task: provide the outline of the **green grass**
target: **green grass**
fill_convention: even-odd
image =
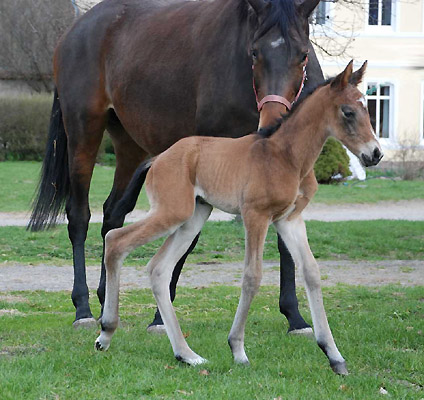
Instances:
[[[424,181],[403,181],[388,179],[371,179],[364,182],[350,182],[346,184],[330,185],[321,185],[313,201],[321,203],[333,204],[375,202],[385,200],[390,200],[394,201],[416,199],[424,199]],[[9,212],[26,211],[30,209],[30,205],[38,180],[41,163],[35,162],[0,162],[0,180],[2,187],[0,198],[0,212]],[[100,211],[112,186],[114,167],[96,166],[90,191],[90,205],[92,210]],[[148,202],[143,190],[136,208],[148,209]]]
[[[13,212],[26,211],[30,209],[32,200],[38,183],[41,167],[41,162],[0,162],[0,180],[2,187],[0,198],[0,212]],[[100,211],[111,190],[113,181],[114,167],[96,166],[94,170],[90,193],[90,206],[92,210]],[[148,202],[144,192],[140,197],[137,208],[148,209]]]
[[[144,330],[152,316],[154,301],[150,290],[132,291],[121,294],[121,326],[114,337],[109,351],[104,353],[95,352],[93,345],[98,333],[94,330],[74,330],[71,326],[74,312],[68,293],[18,292],[0,298],[0,308],[18,310],[21,314],[0,317],[0,383],[2,400],[17,399],[215,399],[378,399],[381,386],[388,391],[390,399],[423,399],[423,377],[422,365],[424,318],[424,300],[422,287],[410,288],[396,286],[373,288],[339,286],[323,290],[329,322],[339,348],[347,361],[350,373],[347,377],[336,376],[331,370],[325,357],[314,341],[303,337],[292,337],[285,334],[287,326],[277,307],[278,287],[263,287],[253,302],[246,329],[246,351],[251,362],[250,367],[241,367],[234,364],[226,340],[238,301],[239,288],[219,287],[203,289],[180,288],[176,303],[176,311],[189,345],[197,352],[209,360],[208,364],[198,367],[183,366],[175,360],[167,336],[151,336]],[[307,316],[305,294],[300,289],[299,297],[303,314]]]
[[[328,222],[308,221],[307,227],[310,244],[317,259],[376,260],[396,259],[394,260],[424,259],[424,222],[376,220],[378,221],[358,221]],[[71,245],[69,241],[66,226],[62,225],[49,231],[35,233],[26,231],[24,227],[0,227],[0,262],[13,262],[37,264],[42,263],[58,265],[71,264]],[[235,261],[242,260],[244,256],[244,230],[240,222],[206,222],[200,240],[187,262]],[[101,261],[102,243],[100,232],[100,224],[91,224],[86,243],[87,264],[97,264]],[[126,263],[132,265],[145,264],[156,252],[163,239],[140,247],[128,256]],[[265,259],[276,260],[280,257],[277,249],[275,229],[271,227],[267,236],[264,257]]]
[[[331,204],[354,203],[373,203],[381,201],[394,201],[420,199],[424,199],[424,180],[405,181],[390,179],[377,179],[373,178],[362,182],[356,181],[351,181],[344,183],[332,185],[319,185],[318,191],[312,202]]]

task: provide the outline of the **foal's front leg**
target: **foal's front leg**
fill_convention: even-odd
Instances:
[[[259,288],[262,276],[262,263],[264,243],[269,224],[269,218],[265,216],[252,211],[246,211],[243,215],[246,239],[245,238],[246,246],[245,263],[242,286],[242,290],[238,306],[231,330],[228,338],[228,342],[233,354],[235,362],[248,365],[249,361],[245,353],[244,344],[244,335],[246,322],[249,309],[252,301]]]
[[[306,290],[311,312],[316,339],[319,346],[327,356],[333,371],[344,376],[348,374],[346,363],[336,346],[329,326],[324,307],[320,282],[320,274],[318,265],[311,251],[308,243],[305,224],[302,218],[299,217],[293,221],[281,220],[275,223],[277,230],[286,244],[295,262],[303,271],[306,286]]]

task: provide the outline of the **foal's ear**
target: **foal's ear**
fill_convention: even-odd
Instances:
[[[311,15],[313,11],[318,5],[320,1],[321,0],[295,0],[295,4],[297,9],[300,14],[307,18]]]
[[[353,69],[353,60],[351,60],[343,72],[338,75],[334,79],[331,84],[331,88],[335,89],[342,90],[347,87],[348,84],[351,78]]]
[[[247,2],[253,9],[258,16],[261,14],[266,5],[265,1],[263,0],[246,0]]]
[[[361,68],[353,73],[349,81],[349,83],[350,83],[357,86],[362,80],[367,67],[367,61],[365,61]]]

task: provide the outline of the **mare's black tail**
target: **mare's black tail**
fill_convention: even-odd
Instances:
[[[56,88],[55,90],[50,122],[49,132],[39,185],[33,203],[33,209],[27,229],[34,231],[42,230],[54,226],[59,215],[63,212],[65,203],[70,193],[70,185],[68,161],[67,138],[64,127],[58,93]]]
[[[111,217],[113,220],[118,219],[122,219],[130,212],[134,209],[139,195],[146,178],[148,172],[154,159],[150,159],[142,163],[137,169],[134,173],[122,197],[115,206],[111,213]]]

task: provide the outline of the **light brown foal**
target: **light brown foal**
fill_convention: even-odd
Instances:
[[[371,125],[363,96],[357,88],[367,65],[352,74],[352,61],[341,74],[320,86],[293,111],[276,133],[267,139],[254,134],[237,139],[202,137],[184,138],[135,173],[146,176],[146,189],[151,206],[149,213],[143,220],[128,226],[110,231],[106,238],[106,298],[102,321],[102,331],[95,344],[97,350],[105,350],[109,347],[111,338],[118,325],[119,273],[124,257],[135,248],[165,235],[169,237],[148,265],[153,292],[163,319],[176,358],[193,366],[206,361],[190,349],[182,333],[170,300],[169,289],[173,266],[186,251],[210,215],[213,206],[230,213],[241,213],[246,233],[245,266],[240,300],[228,340],[236,363],[249,363],[244,348],[244,331],[250,304],[260,285],[264,242],[269,225],[273,223],[286,244],[298,267],[303,270],[316,339],[336,373],[347,374],[346,363],[336,346],[328,324],[321,293],[319,268],[309,247],[304,223],[300,214],[315,192],[317,187],[312,168],[327,138],[333,136],[342,142],[368,166],[377,164],[383,155]]]

